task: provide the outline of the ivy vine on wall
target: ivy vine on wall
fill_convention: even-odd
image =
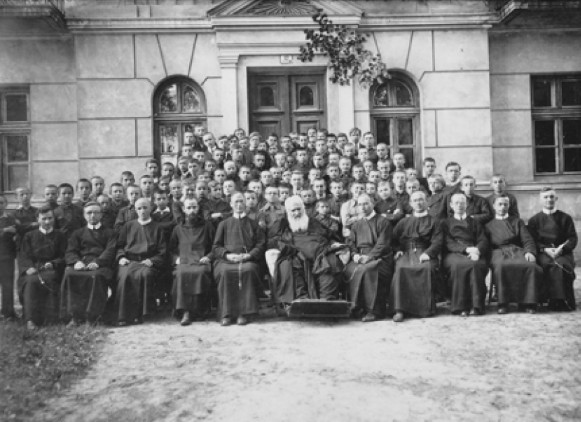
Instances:
[[[300,47],[299,59],[303,62],[311,62],[316,54],[320,53],[329,58],[328,66],[331,71],[330,81],[343,85],[350,85],[351,80],[357,80],[362,87],[368,87],[376,82],[380,84],[390,77],[386,66],[383,62],[379,53],[375,54],[363,46],[370,35],[360,33],[343,25],[336,25],[322,12],[313,15],[313,20],[319,25],[318,29],[305,29],[306,43]]]

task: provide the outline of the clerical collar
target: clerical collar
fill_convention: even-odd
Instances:
[[[414,212],[414,217],[424,217],[428,215],[428,211],[426,210],[427,211],[419,212]]]
[[[170,212],[169,208],[167,208],[163,210],[162,210],[158,208],[158,209],[155,210],[154,213],[161,214],[166,214]]]
[[[543,208],[542,212],[545,214],[550,215],[554,214],[557,210],[556,208],[555,208],[551,210],[544,208]]]
[[[244,212],[242,213],[233,213],[233,215],[232,215],[234,218],[241,219],[245,217],[246,217],[246,213]]]
[[[508,219],[509,215],[507,214],[503,216],[501,216],[497,214],[495,217],[497,220],[504,220]]]
[[[148,220],[142,221],[138,219],[139,220],[137,220],[140,225],[144,226],[150,223],[152,220],[150,217]]]
[[[39,227],[39,231],[44,234],[46,235],[51,233],[52,231],[53,233],[54,228],[52,227],[48,230],[45,229],[41,227]]]
[[[97,230],[101,228],[101,222],[100,222],[95,225],[87,224],[87,227],[91,230]]]
[[[364,217],[365,219],[370,220],[376,215],[376,212],[374,211],[372,211],[369,215]]]
[[[19,210],[27,210],[31,208],[30,204],[28,207],[29,208],[26,208],[22,205],[20,205],[16,208]]]
[[[461,221],[466,220],[467,216],[467,214],[465,213],[459,216],[455,214],[454,217],[456,219]]]

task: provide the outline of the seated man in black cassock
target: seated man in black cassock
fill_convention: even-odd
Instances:
[[[349,286],[350,298],[355,307],[355,311],[360,310],[364,312],[362,322],[370,322],[385,316],[387,289],[390,284],[393,271],[393,256],[391,247],[392,229],[391,223],[387,219],[374,211],[372,201],[369,195],[363,194],[357,198],[357,204],[361,213],[361,218],[352,225],[350,235],[346,240],[351,252],[351,260],[345,270],[347,281]]]
[[[389,297],[390,306],[395,312],[393,318],[394,322],[402,322],[406,314],[422,317],[432,316],[435,312],[434,290],[439,284],[438,258],[442,245],[442,235],[439,220],[428,214],[426,195],[421,191],[415,191],[409,200],[414,213],[411,216],[403,219],[395,226],[393,233],[393,243],[395,254],[395,269]]]
[[[486,287],[485,280],[488,270],[486,259],[488,251],[488,242],[483,227],[478,220],[471,216],[467,215],[467,200],[463,193],[452,194],[450,201],[450,207],[453,211],[453,215],[442,222],[442,230],[444,238],[442,263],[448,283],[447,287],[451,294],[451,312],[463,316],[474,316],[483,314],[485,310]]]
[[[517,303],[520,308],[524,308],[528,313],[535,314],[541,290],[542,270],[536,263],[536,256],[537,250],[534,240],[528,231],[523,221],[519,218],[508,214],[511,199],[506,195],[500,195],[494,201],[495,218],[486,224],[485,228],[489,239],[492,251],[490,263],[492,271],[491,281],[496,285],[498,297],[498,314],[507,314],[509,303]]]
[[[236,192],[231,195],[230,202],[233,212],[232,216],[221,222],[218,226],[213,246],[214,264],[214,277],[217,284],[219,301],[218,314],[222,326],[229,326],[235,318],[238,325],[247,325],[249,316],[258,313],[259,307],[256,289],[263,275],[261,262],[264,258],[265,246],[265,236],[264,231],[255,220],[250,219],[245,212],[246,207],[244,194]]]
[[[204,318],[210,310],[210,294],[212,286],[211,252],[215,233],[214,227],[210,220],[204,218],[197,199],[188,197],[183,203],[184,220],[173,229],[169,244],[169,249],[172,254],[175,265],[172,293],[173,302],[176,312],[182,316],[181,325],[185,326],[191,324],[192,318]]]
[[[148,199],[142,198],[135,201],[135,208],[138,218],[127,222],[122,226],[117,241],[117,251],[116,258],[119,264],[115,300],[115,310],[117,323],[122,326],[128,323],[141,323],[143,316],[151,312],[154,288],[154,284],[164,263],[166,256],[166,244],[163,228],[151,219],[151,203]]]
[[[542,211],[532,217],[528,222],[528,229],[535,241],[540,252],[537,257],[538,264],[542,267],[544,274],[544,287],[541,301],[548,301],[551,310],[560,311],[574,311],[576,307],[573,285],[575,278],[575,264],[573,253],[578,241],[576,230],[572,219],[570,215],[556,209],[556,203],[558,199],[557,192],[549,187],[541,189],[540,196]]]
[[[108,288],[113,289],[113,265],[115,256],[116,237],[113,228],[105,228],[101,222],[102,213],[100,205],[96,202],[89,202],[84,207],[84,217],[88,225],[75,231],[69,239],[65,256],[67,267],[61,286],[61,319],[70,320],[69,325],[73,326],[85,321],[96,321],[104,312],[108,296]]]
[[[38,216],[39,228],[25,234],[18,259],[18,264],[21,275],[18,282],[19,297],[23,307],[23,317],[28,329],[34,329],[40,324],[57,321],[58,313],[59,288],[64,268],[64,258],[67,241],[64,233],[54,229],[55,219],[53,210],[47,206],[39,209]]]
[[[331,245],[334,234],[321,224],[317,219],[307,217],[302,199],[298,196],[292,196],[285,201],[285,206],[287,218],[281,222],[280,229],[276,239],[281,252],[275,265],[273,281],[273,292],[275,303],[282,305],[288,313],[290,309],[290,303],[296,299],[311,299],[334,300],[338,299],[340,277],[343,267],[342,263],[333,250],[336,244]]]

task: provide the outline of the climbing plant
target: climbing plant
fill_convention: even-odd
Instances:
[[[319,25],[318,29],[305,29],[306,43],[300,47],[299,59],[303,62],[312,61],[317,52],[329,58],[328,66],[331,71],[330,81],[343,85],[350,85],[351,80],[357,80],[361,86],[368,87],[375,82],[381,83],[390,77],[386,66],[383,62],[379,53],[375,54],[364,46],[370,35],[360,33],[343,25],[336,25],[322,12],[313,15],[313,20]]]

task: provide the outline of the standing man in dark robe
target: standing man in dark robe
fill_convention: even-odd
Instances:
[[[113,267],[115,256],[116,237],[113,229],[104,227],[101,222],[102,214],[100,205],[96,202],[88,202],[84,208],[84,217],[88,225],[75,231],[69,239],[65,256],[65,261],[67,266],[61,286],[61,319],[70,320],[69,325],[74,326],[86,321],[93,322],[99,319],[105,310],[108,297],[108,288],[114,289],[113,280]]]
[[[390,284],[393,273],[393,256],[391,247],[392,233],[391,223],[384,217],[374,212],[372,200],[368,194],[362,194],[356,199],[361,213],[361,219],[354,223],[347,243],[351,252],[351,262],[346,266],[345,271],[351,299],[355,306],[355,310],[359,309],[365,312],[361,322],[370,322],[385,316],[387,289]]]
[[[434,174],[427,178],[428,184],[431,194],[428,199],[428,213],[435,218],[442,220],[448,218],[446,200],[447,196],[443,190],[446,184],[443,176],[439,174]]]
[[[541,284],[543,275],[542,270],[536,263],[536,257],[537,249],[534,240],[528,231],[524,223],[520,218],[508,215],[510,200],[505,194],[496,198],[494,202],[495,218],[485,225],[492,252],[490,264],[492,271],[492,281],[496,286],[498,297],[498,314],[507,314],[509,302],[518,303],[520,308],[525,308],[527,312],[532,314],[536,313],[537,306],[541,289]]]
[[[438,266],[438,256],[442,247],[442,235],[439,221],[428,214],[426,195],[421,191],[415,191],[409,201],[414,213],[411,216],[403,219],[395,226],[393,233],[395,256],[395,269],[390,292],[389,300],[390,306],[395,312],[393,318],[394,322],[403,322],[405,314],[423,317],[432,316],[435,312],[434,288],[440,285]]]
[[[24,235],[28,232],[38,228],[38,209],[30,204],[32,195],[30,189],[21,187],[16,189],[16,193],[19,204],[13,215],[17,222],[17,246],[20,243]]]
[[[197,198],[189,198],[184,201],[183,209],[185,216],[184,221],[174,228],[169,243],[169,249],[175,265],[173,286],[172,291],[173,303],[178,316],[181,314],[181,325],[186,326],[191,324],[193,318],[204,318],[210,310],[210,295],[213,282],[211,264],[212,248],[215,232],[213,224],[203,217]]]
[[[557,192],[549,187],[541,190],[540,199],[543,210],[529,219],[528,228],[530,233],[534,239],[539,252],[537,259],[538,264],[542,267],[544,274],[544,284],[543,301],[548,300],[550,309],[557,311],[574,311],[576,307],[573,285],[575,278],[575,264],[573,253],[578,241],[576,230],[571,216],[557,209],[555,204],[558,200]]]
[[[488,202],[484,197],[480,196],[475,193],[476,182],[473,176],[464,176],[460,181],[460,191],[457,193],[463,193],[466,199],[466,214],[484,225],[493,218],[493,214]],[[455,212],[451,207],[451,194],[448,198],[447,208],[448,206],[448,216],[452,216]]]
[[[117,285],[114,306],[118,325],[123,326],[129,323],[141,323],[144,316],[151,312],[152,302],[156,279],[158,278],[166,256],[166,243],[163,230],[151,217],[151,202],[145,198],[140,198],[135,203],[135,209],[138,219],[126,222],[121,228],[116,245],[117,251],[116,258],[119,265],[117,279]]]
[[[74,191],[73,187],[67,183],[61,183],[58,188],[60,203],[54,210],[55,228],[62,232],[67,238],[76,230],[83,227],[86,223],[83,216],[83,208],[73,203]]]
[[[44,323],[57,321],[58,313],[59,287],[61,281],[65,262],[64,257],[67,245],[67,241],[64,233],[54,229],[55,217],[52,209],[46,206],[39,209],[38,219],[39,225],[38,229],[25,234],[21,247],[18,262],[21,275],[18,284],[20,300],[23,307],[23,317],[28,329],[33,329]]]
[[[488,266],[485,258],[488,252],[488,242],[482,225],[474,218],[466,214],[467,202],[464,194],[458,193],[451,196],[450,206],[453,211],[453,215],[442,222],[442,229],[444,240],[443,257],[442,261],[448,289],[451,293],[451,312],[465,317],[469,315],[475,316],[483,314],[485,310],[486,288],[485,279],[488,272]]]
[[[214,277],[217,284],[219,301],[218,312],[222,327],[230,325],[235,318],[238,325],[247,325],[249,316],[258,313],[259,307],[256,289],[262,279],[261,262],[264,258],[265,246],[265,238],[264,231],[255,220],[250,219],[245,213],[246,207],[244,194],[236,192],[231,195],[230,202],[233,212],[232,216],[221,222],[218,226],[213,246],[215,262],[214,267]]]
[[[334,235],[316,219],[307,216],[302,199],[298,196],[291,196],[285,202],[287,218],[281,222],[280,230],[276,237],[278,248],[281,252],[275,265],[273,281],[273,292],[275,303],[282,305],[287,313],[290,309],[290,303],[296,299],[311,299],[334,300],[338,299],[340,281],[343,268],[343,264],[336,255],[334,250],[339,244],[331,244]]]
[[[14,291],[15,261],[17,250],[17,246],[15,240],[15,236],[17,232],[17,221],[14,216],[6,213],[6,208],[8,204],[6,197],[0,194],[0,294],[2,298],[0,308],[0,312],[2,317],[12,321],[16,316],[14,305]],[[36,221],[39,221],[37,216]]]

